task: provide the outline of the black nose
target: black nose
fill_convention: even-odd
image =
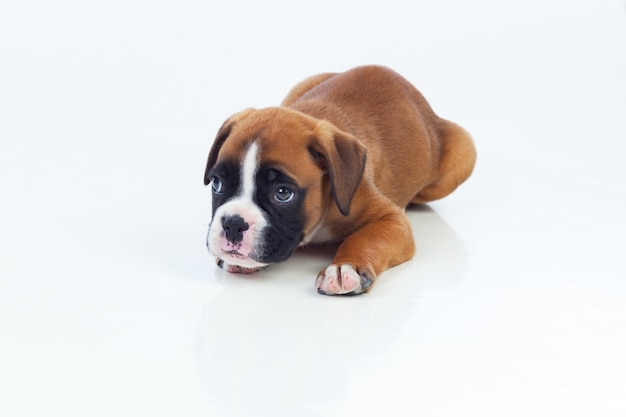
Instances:
[[[243,233],[249,229],[249,225],[241,216],[237,215],[225,217],[222,218],[222,224],[227,240],[234,244],[241,242],[243,239]]]

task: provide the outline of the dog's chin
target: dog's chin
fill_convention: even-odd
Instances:
[[[234,273],[251,274],[255,272],[259,271],[269,266],[269,264],[265,264],[254,261],[250,259],[223,259],[219,257],[216,260],[218,266],[223,269],[229,272]]]

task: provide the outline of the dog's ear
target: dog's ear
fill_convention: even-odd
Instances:
[[[315,127],[309,150],[315,159],[321,162],[322,167],[327,170],[329,175],[332,195],[339,210],[345,217],[349,214],[352,199],[363,176],[366,160],[366,150],[363,144],[353,136],[339,129],[327,121],[319,121]]]
[[[253,109],[248,109],[235,114],[225,121],[219,130],[211,148],[208,157],[204,177],[204,184],[208,185],[211,181],[209,174],[216,164],[219,152],[232,130],[233,125],[238,121],[242,120],[255,110]]]

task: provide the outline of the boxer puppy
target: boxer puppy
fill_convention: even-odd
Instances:
[[[279,107],[246,110],[232,116],[221,127],[208,155],[204,183],[212,188],[212,217],[207,237],[207,247],[218,259],[218,265],[231,272],[250,273],[285,260],[299,247],[310,243],[341,242],[331,265],[319,273],[315,285],[319,293],[329,295],[351,295],[369,292],[380,272],[413,258],[415,247],[411,227],[404,209],[411,204],[421,204],[447,196],[471,175],[477,154],[470,135],[458,125],[438,117],[417,89],[392,70],[377,66],[365,66],[342,73],[327,73],[310,77],[294,87]]]

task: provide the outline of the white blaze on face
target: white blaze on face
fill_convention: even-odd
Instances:
[[[255,190],[255,178],[258,167],[258,145],[254,142],[253,142],[247,152],[244,159],[241,170],[241,183],[242,187],[241,193],[241,197],[252,201],[252,197]]]
[[[240,190],[233,198],[218,208],[211,223],[208,236],[209,250],[228,264],[241,266],[247,268],[260,268],[268,265],[256,261],[251,258],[262,254],[261,239],[261,232],[267,224],[267,220],[259,207],[254,203],[253,198],[256,188],[255,180],[259,165],[258,161],[259,147],[254,141],[247,151],[240,167]],[[249,227],[243,234],[242,242],[232,243],[226,237],[222,225],[222,219],[235,215],[241,216]]]

